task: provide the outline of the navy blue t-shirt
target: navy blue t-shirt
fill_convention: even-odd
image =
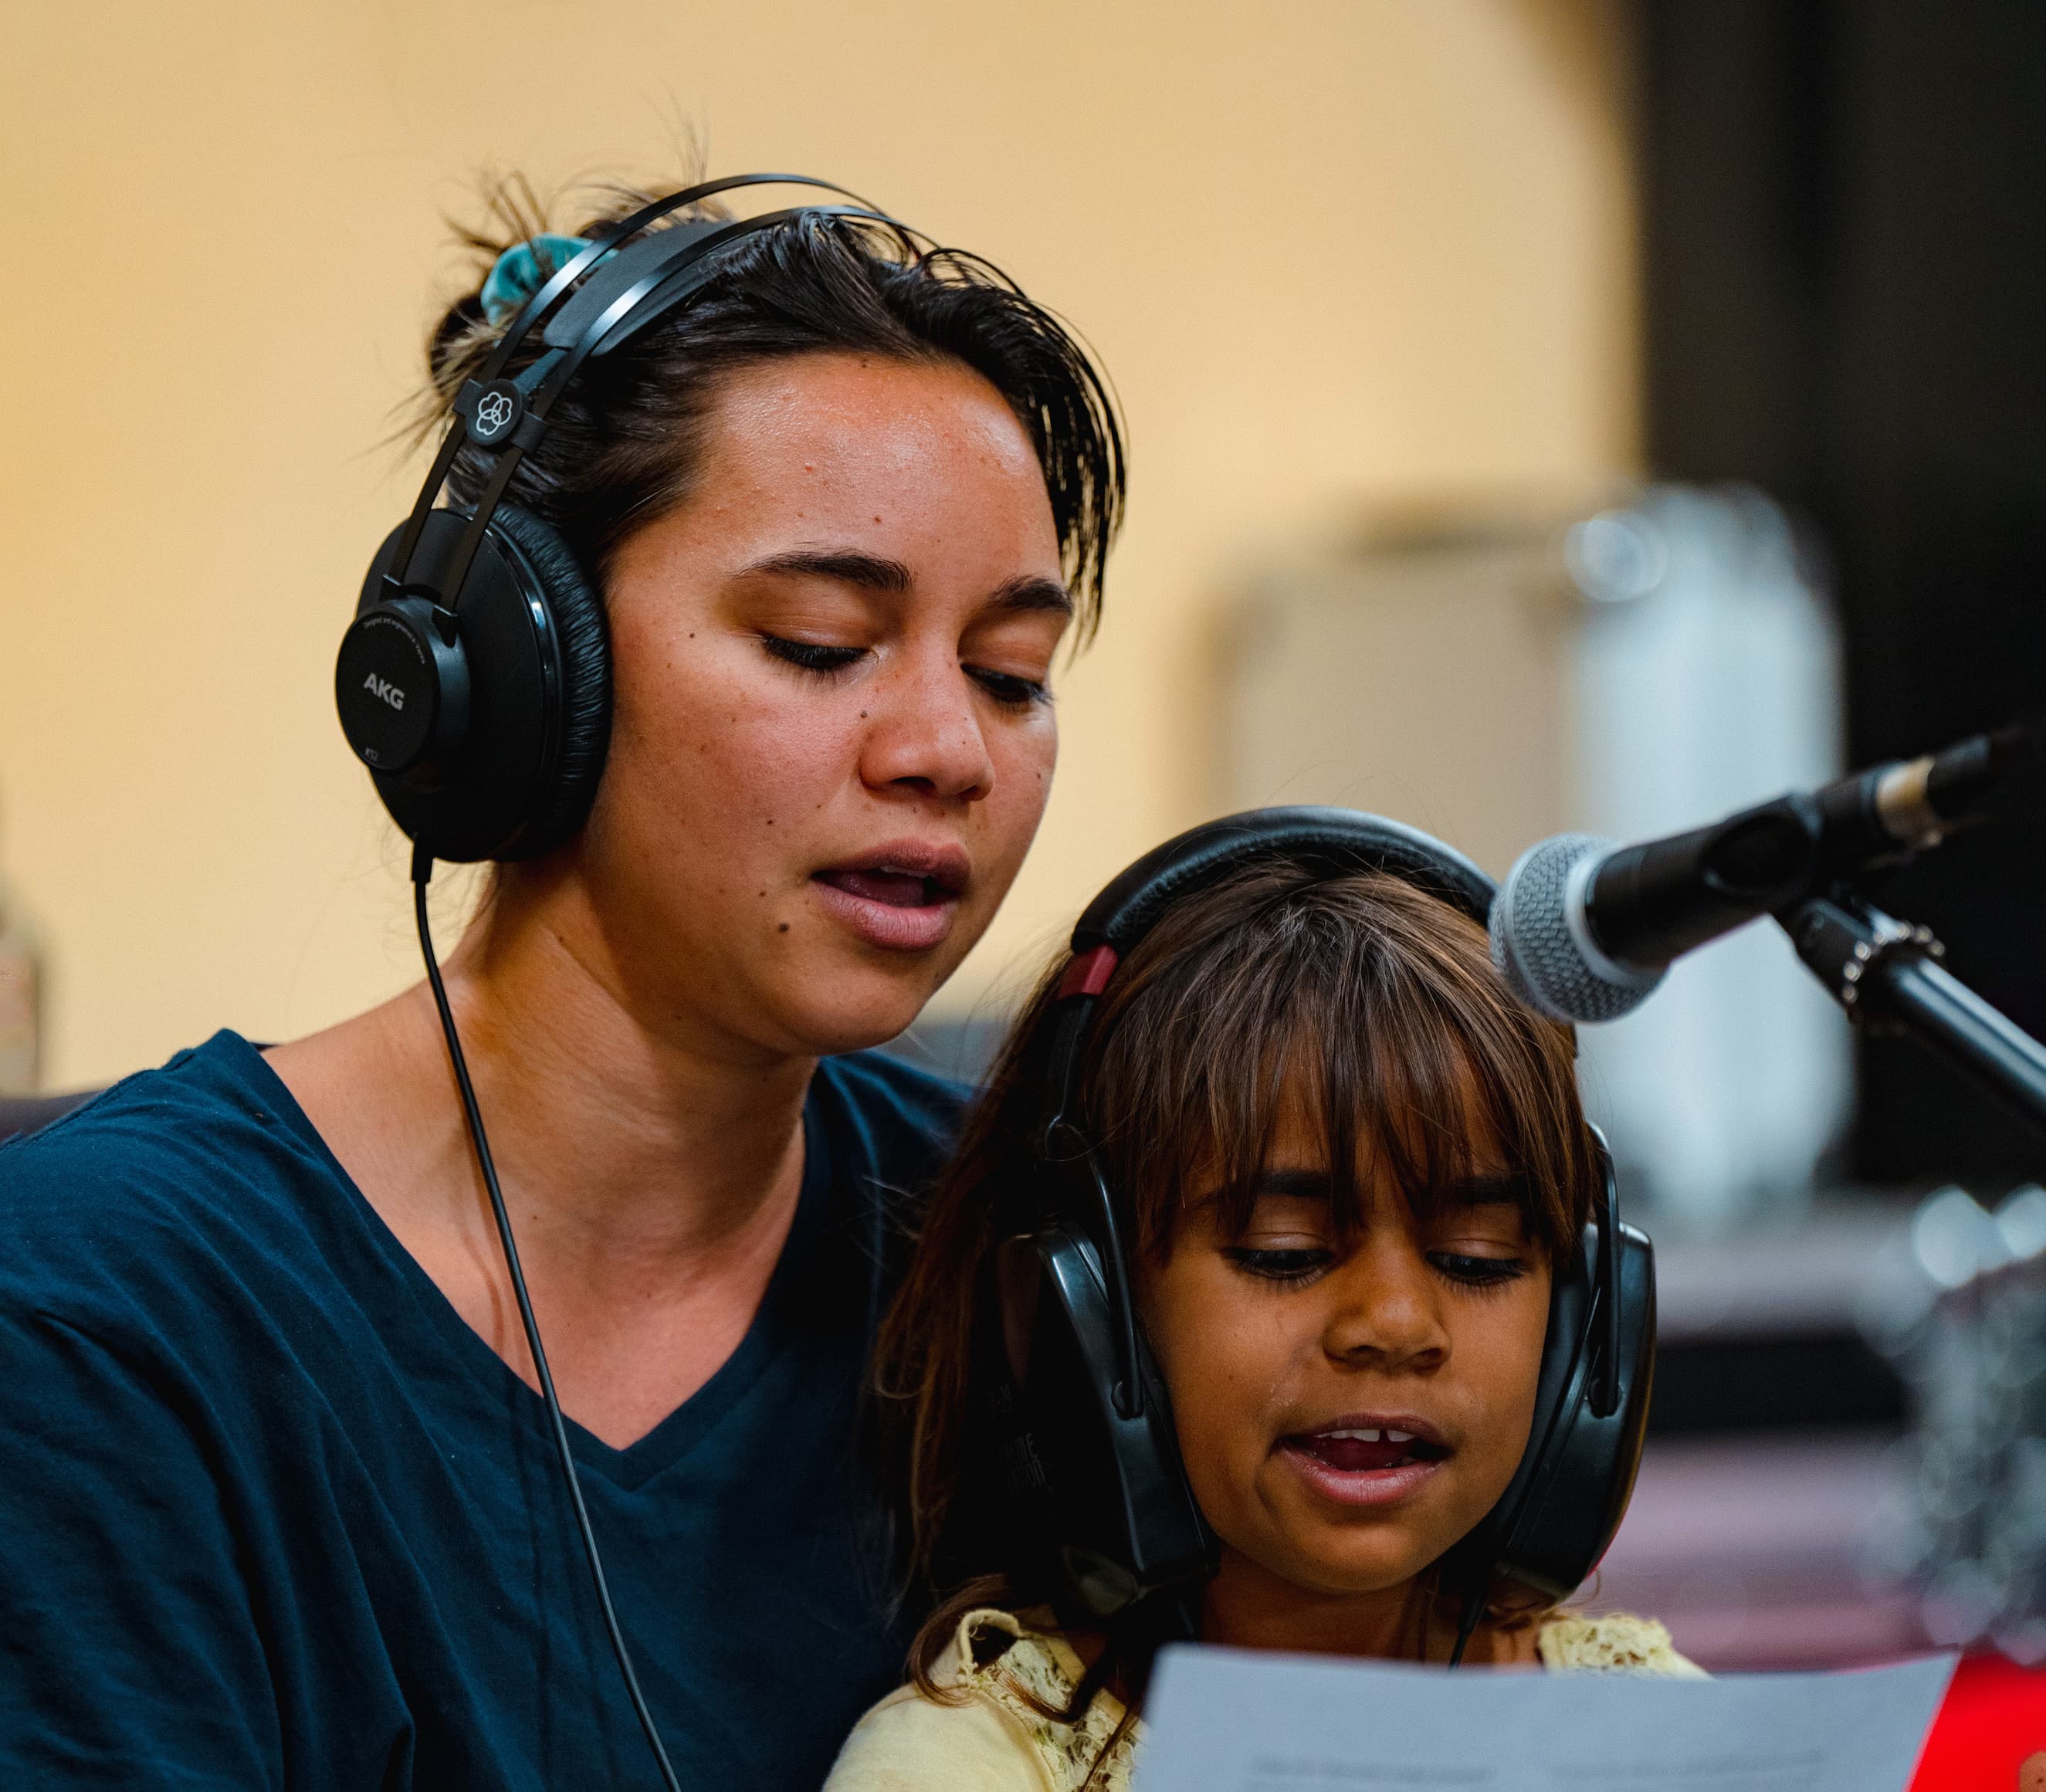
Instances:
[[[605,1639],[539,1399],[467,1325],[374,1213],[253,1046],[225,1031],[0,1154],[0,1786],[523,1792],[658,1785]],[[614,1597],[650,1705],[684,1785],[709,1792],[813,1792],[862,1709],[899,1680],[905,1641],[886,1519],[860,1453],[859,1390],[906,1203],[929,1182],[955,1127],[963,1091],[891,1058],[863,1053],[821,1064],[805,1106],[806,1169],[792,1231],[756,1318],[735,1352],[698,1393],[625,1450],[569,1427]]]

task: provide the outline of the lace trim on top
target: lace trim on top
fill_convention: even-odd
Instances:
[[[939,1682],[986,1698],[1013,1720],[1029,1738],[1054,1792],[1128,1792],[1138,1724],[1118,1739],[1106,1762],[1099,1759],[1125,1714],[1123,1703],[1106,1691],[1098,1694],[1079,1724],[1063,1724],[1037,1708],[1034,1700],[1057,1710],[1068,1704],[1085,1666],[1060,1635],[1027,1628],[1014,1613],[990,1607],[970,1612],[962,1620],[950,1651],[934,1676]],[[999,1632],[1012,1640],[986,1660],[990,1632]]]
[[[1705,1678],[1704,1672],[1677,1651],[1667,1628],[1658,1620],[1622,1613],[1595,1616],[1566,1612],[1545,1621],[1537,1636],[1538,1653],[1544,1667],[1551,1671],[1599,1671],[1640,1674],[1679,1678]]]
[[[1125,1713],[1121,1702],[1105,1690],[1097,1695],[1080,1724],[1064,1724],[1036,1708],[1037,1703],[1062,1709],[1085,1671],[1083,1663],[1060,1634],[1029,1628],[1014,1612],[987,1607],[966,1614],[935,1677],[940,1683],[986,1698],[1014,1721],[1032,1745],[1053,1792],[1127,1792],[1141,1723],[1129,1726],[1096,1771],[1097,1763]],[[1675,1650],[1669,1632],[1661,1622],[1622,1613],[1591,1616],[1569,1612],[1544,1621],[1536,1645],[1542,1667],[1551,1672],[1614,1672],[1683,1678],[1705,1678],[1702,1671]]]

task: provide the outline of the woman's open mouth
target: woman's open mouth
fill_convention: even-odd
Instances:
[[[1311,1432],[1290,1435],[1280,1439],[1278,1449],[1311,1489],[1341,1504],[1361,1505],[1384,1504],[1405,1497],[1426,1481],[1453,1451],[1424,1422],[1409,1419],[1404,1423],[1346,1419]]]
[[[897,951],[927,951],[942,942],[952,929],[969,872],[969,860],[961,848],[901,840],[878,848],[868,855],[813,873],[812,882],[828,910],[869,944]]]

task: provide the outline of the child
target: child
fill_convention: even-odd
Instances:
[[[1092,1141],[1132,1271],[1136,1314],[1163,1380],[1188,1486],[1217,1542],[1218,1568],[1197,1597],[1199,1637],[1233,1646],[1441,1663],[1454,1647],[1459,1612],[1442,1585],[1442,1560],[1499,1502],[1528,1446],[1554,1266],[1581,1236],[1601,1172],[1575,1087],[1571,1033],[1519,1005],[1492,968],[1482,926],[1415,877],[1266,857],[1173,900],[1106,976],[1068,1110]],[[915,1263],[882,1338],[882,1384],[907,1417],[905,1493],[917,1571],[942,1598],[912,1650],[912,1680],[863,1717],[842,1752],[826,1792],[1122,1792],[1128,1784],[1150,1646],[1078,1608],[990,1473],[987,1416],[1004,1381],[993,1263],[1045,1169],[1038,1160],[1063,960],[1019,1018],[930,1215]],[[1465,1661],[1695,1674],[1657,1623],[1562,1616],[1530,1590],[1500,1584],[1483,1596]]]

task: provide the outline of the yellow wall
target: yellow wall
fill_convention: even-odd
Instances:
[[[1206,809],[1207,618],[1244,570],[1337,528],[1361,502],[1446,491],[1580,485],[1631,465],[1634,388],[1627,179],[1605,0],[193,0],[176,6],[12,0],[0,12],[0,131],[6,172],[5,558],[0,561],[0,859],[45,919],[56,960],[52,1085],[112,1076],[228,1024],[262,1038],[306,1030],[372,1000],[414,975],[399,855],[332,720],[330,658],[369,550],[407,500],[411,466],[379,445],[415,377],[430,289],[452,271],[438,214],[460,203],[464,173],[493,160],[552,179],[605,166],[658,172],[677,118],[702,126],[715,172],[766,165],[829,174],[940,237],[986,252],[1084,329],[1116,378],[1132,425],[1133,497],[1102,641],[1067,682],[1062,779],[1040,844],[995,936],[942,1002],[967,1002],[1003,959],[1048,938],[1107,872]]]

